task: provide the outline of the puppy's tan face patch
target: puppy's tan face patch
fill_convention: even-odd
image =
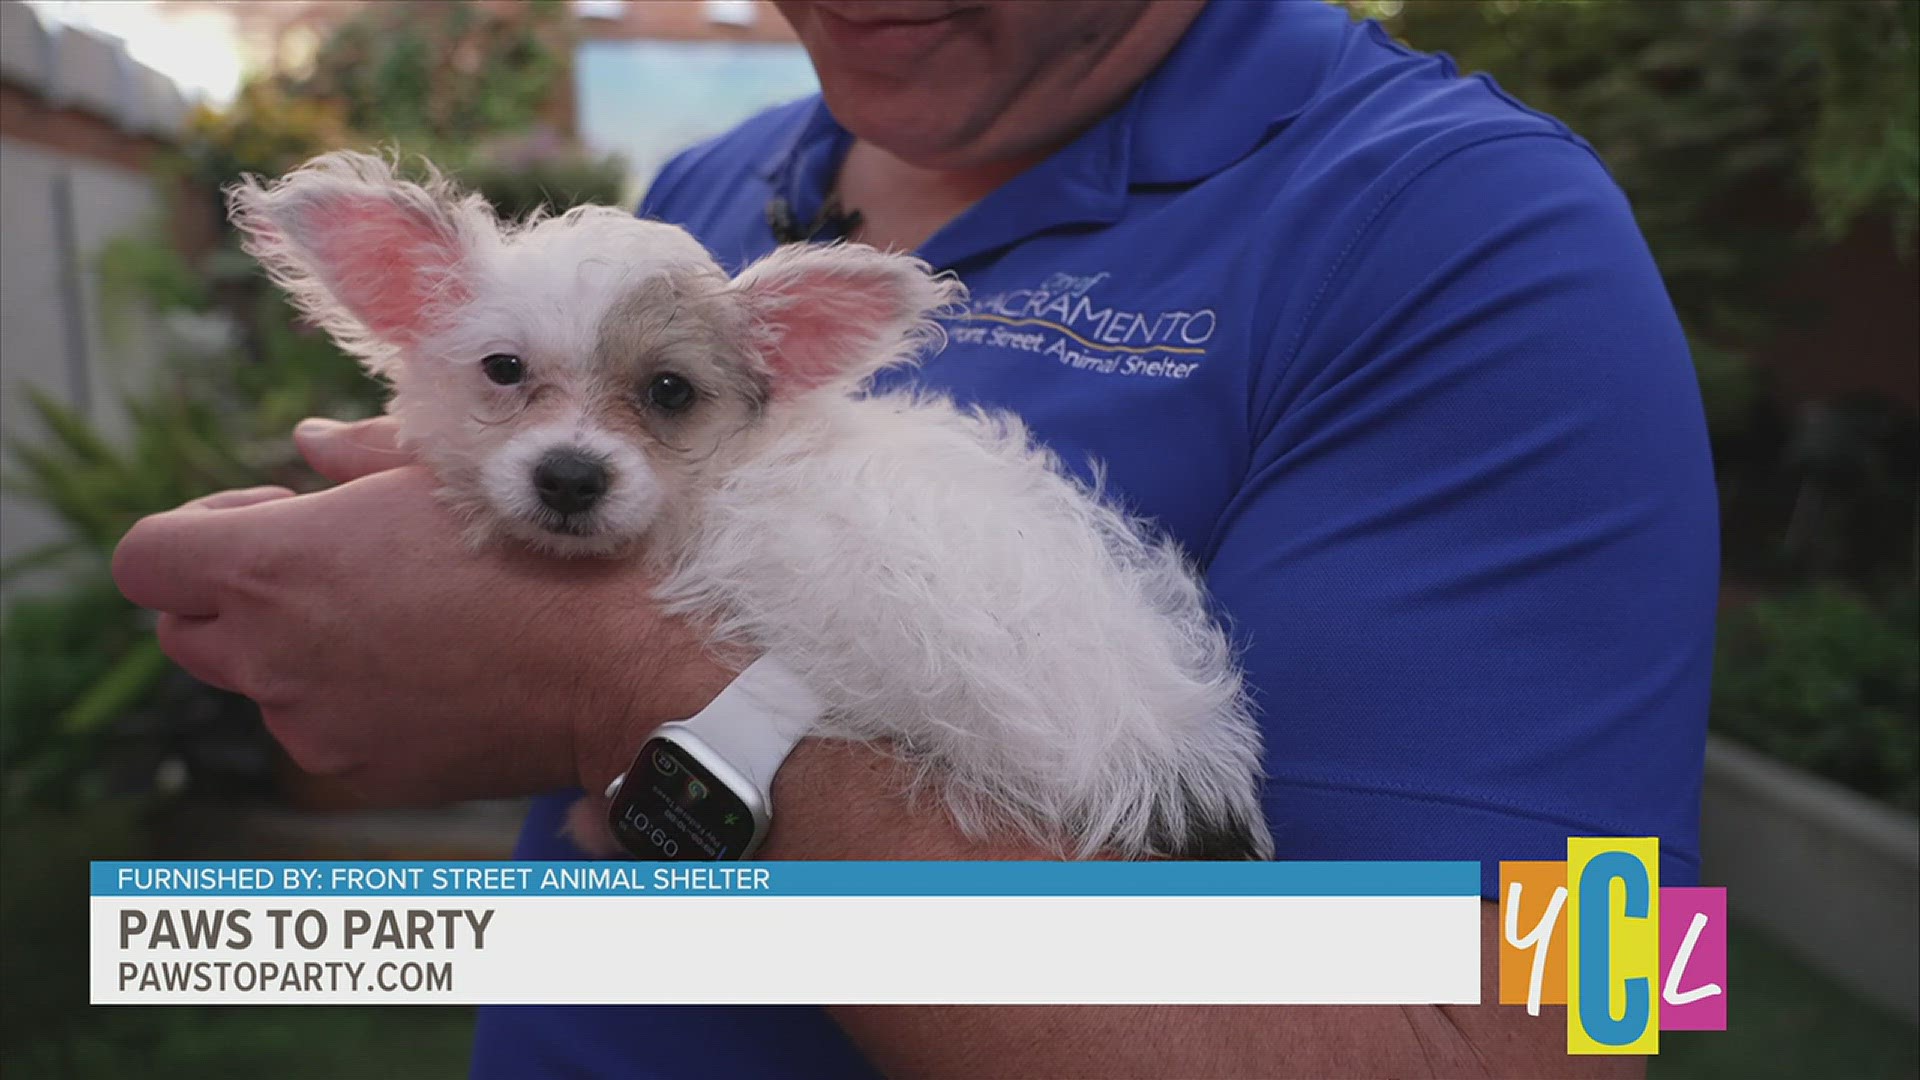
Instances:
[[[767,382],[754,368],[747,345],[750,328],[745,310],[728,291],[724,277],[683,273],[657,276],[634,289],[606,311],[588,371],[590,422],[643,450],[670,498],[701,479],[704,465],[729,441],[759,419],[767,402]]]

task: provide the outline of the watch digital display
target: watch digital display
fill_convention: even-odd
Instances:
[[[610,816],[611,828],[624,847],[638,859],[658,861],[708,861],[741,858],[753,839],[756,825],[750,807],[690,754],[669,739],[656,738],[646,743],[615,797]]]

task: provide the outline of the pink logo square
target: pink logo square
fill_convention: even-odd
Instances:
[[[1659,1026],[1662,1031],[1725,1031],[1727,1026],[1727,935],[1726,892],[1724,888],[1666,887],[1660,888],[1660,969],[1662,980]]]

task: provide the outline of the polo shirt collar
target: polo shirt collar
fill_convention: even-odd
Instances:
[[[930,238],[918,254],[938,267],[948,267],[1051,229],[1117,222],[1134,187],[1193,184],[1244,158],[1303,109],[1320,82],[1329,53],[1324,39],[1346,26],[1345,12],[1319,0],[1212,0],[1161,66],[1119,107],[1054,154],[1004,184]],[[829,185],[852,139],[818,99],[763,163],[762,174],[801,222],[814,219],[824,203]]]
[[[1334,44],[1351,21],[1344,10],[1321,0],[1212,0],[1173,52],[1134,95],[1136,132],[1128,179],[1132,185],[1194,184],[1246,157],[1307,107],[1321,84],[1336,50]]]

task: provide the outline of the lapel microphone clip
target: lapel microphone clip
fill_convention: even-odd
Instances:
[[[767,203],[765,210],[767,221],[777,243],[782,244],[844,240],[855,232],[862,222],[862,216],[858,210],[848,211],[843,208],[837,197],[828,199],[812,220],[804,223],[798,221],[789,202],[783,197],[776,196]]]

